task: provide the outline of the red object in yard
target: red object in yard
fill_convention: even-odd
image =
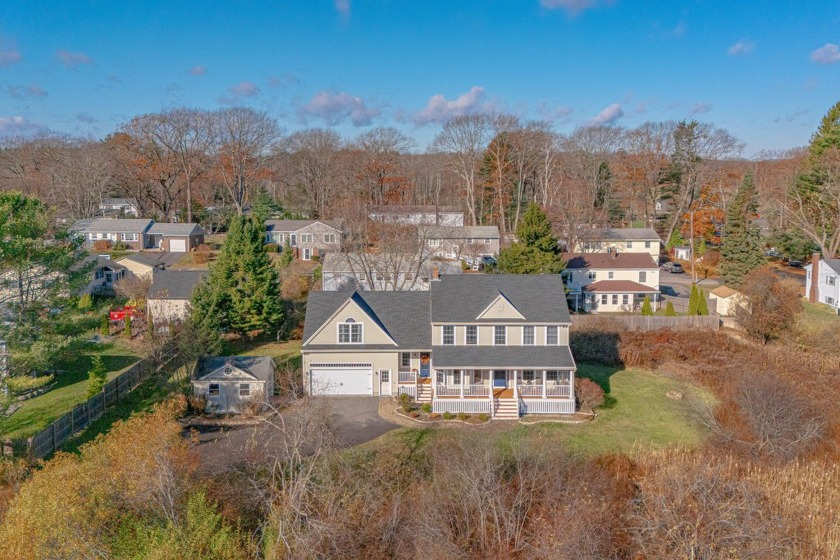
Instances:
[[[125,307],[110,311],[109,316],[110,320],[115,321],[124,320],[127,315],[133,317],[137,316],[141,314],[139,310],[132,306],[125,306]]]

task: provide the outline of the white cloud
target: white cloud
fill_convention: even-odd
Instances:
[[[573,16],[583,11],[597,7],[600,2],[599,0],[539,0],[541,7],[551,10],[563,9],[568,15]]]
[[[342,16],[347,17],[349,16],[351,8],[350,0],[334,0],[334,4],[335,8]]]
[[[344,92],[321,91],[314,95],[312,99],[304,106],[298,108],[298,115],[304,123],[309,117],[319,119],[331,126],[335,126],[349,119],[353,126],[366,126],[371,124],[373,119],[382,113],[379,109],[367,106],[366,102],[360,97]]]
[[[191,76],[202,76],[206,74],[207,70],[206,66],[200,65],[196,65],[191,68],[189,72]]]
[[[755,43],[745,40],[741,40],[730,46],[727,50],[727,54],[731,56],[735,56],[747,54],[753,51],[755,47]]]
[[[837,44],[827,43],[824,46],[817,49],[810,54],[810,60],[817,63],[826,65],[840,62],[840,48]]]
[[[92,59],[83,53],[67,51],[68,50],[57,50],[56,56],[63,65],[68,68],[74,68],[82,64],[92,64]]]
[[[0,50],[0,67],[9,67],[21,61],[22,57],[20,53],[15,49],[8,50]]]
[[[0,137],[29,137],[38,135],[46,132],[47,128],[40,124],[34,123],[21,116],[13,116],[9,117],[0,117]]]
[[[611,125],[624,116],[624,112],[619,103],[613,103],[604,109],[589,121],[589,125]]]
[[[711,110],[711,106],[708,104],[700,102],[693,104],[691,110],[692,115],[700,114],[709,112]]]
[[[495,108],[493,103],[486,100],[484,88],[474,85],[469,91],[462,94],[453,100],[448,100],[441,94],[434,95],[429,100],[425,108],[415,114],[412,120],[418,125],[424,125],[432,123],[441,123],[458,116],[475,113],[490,112]]]

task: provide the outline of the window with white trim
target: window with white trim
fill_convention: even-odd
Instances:
[[[492,243],[492,239],[488,238],[485,238],[484,240],[484,244],[486,245],[490,245]]]
[[[304,233],[300,234],[300,242],[303,243],[312,243],[313,239],[313,234],[309,233]]]
[[[312,250],[309,248],[304,248],[302,251],[302,260],[311,260],[312,254]]]
[[[827,276],[826,281],[827,285],[833,286],[836,285],[836,276],[832,276]]]
[[[363,341],[363,323],[357,323],[353,318],[348,318],[342,323],[338,323],[338,344],[361,344]]]
[[[527,326],[523,326],[523,330],[522,345],[535,345],[535,327],[526,325]]]
[[[411,355],[410,353],[404,352],[405,353],[401,353],[401,367],[405,369],[406,370],[411,367]]]
[[[465,343],[467,345],[478,345],[478,328],[475,324],[466,326]]]
[[[592,280],[596,280],[597,276],[597,272],[595,271],[588,271],[588,278]]]
[[[437,370],[436,376],[437,384],[441,385],[445,384],[445,373],[441,370]]]
[[[210,383],[208,387],[208,396],[212,397],[215,396],[220,396],[220,384],[218,383]]]
[[[825,299],[825,303],[830,305],[834,305],[835,301],[833,297],[826,296]]]
[[[652,241],[645,241],[645,248],[650,249],[652,245],[651,242]]]
[[[250,390],[250,386],[251,387],[249,383],[241,383],[239,386],[239,396],[242,397],[250,397],[251,394]]]
[[[121,236],[121,240],[124,241],[137,241],[138,239],[138,234],[136,233],[122,233]]]
[[[442,345],[454,345],[455,341],[455,327],[452,325],[444,325],[442,328]]]
[[[602,294],[601,297],[601,304],[605,305],[608,304],[608,295],[606,294]]]
[[[481,384],[483,383],[482,374],[481,370],[473,370],[473,374],[472,379],[473,384]]]
[[[453,373],[453,381],[454,385],[461,385],[461,371],[456,369]]]
[[[614,279],[614,271],[609,271],[608,274],[608,279]]]
[[[622,294],[622,303],[623,305],[627,305],[629,302],[629,294]]]
[[[494,345],[506,345],[506,326],[494,326]]]
[[[324,239],[325,243],[329,244],[333,244],[336,243],[336,234],[332,233],[326,233],[328,234],[324,234]]]
[[[639,274],[639,282],[641,283],[645,283],[647,280],[647,272],[645,271],[640,271]]]
[[[546,326],[546,345],[559,345],[558,326]]]
[[[612,305],[617,305],[618,303],[618,294],[612,294]]]
[[[626,248],[631,249],[629,248],[633,248],[633,242],[631,241],[627,241],[626,244]]]
[[[533,382],[535,378],[535,374],[534,370],[523,370],[522,375],[522,377],[523,381],[528,382]]]
[[[438,247],[440,244],[440,239],[427,239],[426,241],[426,245],[432,247]]]
[[[559,381],[559,372],[555,370],[550,370],[546,372],[546,380],[549,381],[555,382],[555,383]]]

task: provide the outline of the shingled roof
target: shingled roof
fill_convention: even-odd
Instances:
[[[619,251],[614,251],[610,253],[566,253],[563,255],[567,269],[659,269],[652,256],[648,253],[623,253]]]
[[[209,273],[205,270],[162,270],[153,276],[153,280],[147,295],[148,299],[190,299],[195,288]]]

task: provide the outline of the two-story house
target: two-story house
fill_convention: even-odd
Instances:
[[[294,252],[295,256],[303,260],[311,260],[316,256],[320,257],[325,254],[339,252],[341,248],[343,225],[340,221],[316,220],[265,220],[266,231],[265,238],[266,243],[277,243],[282,251],[288,246]]]
[[[655,260],[659,257],[662,243],[661,239],[655,230],[651,228],[598,228],[596,229],[583,229],[578,232],[577,243],[573,252],[582,253],[604,253],[611,249],[617,250],[621,253],[649,253]]]
[[[407,393],[421,402],[431,402],[434,412],[484,413],[494,418],[516,418],[525,413],[568,414],[575,412],[574,375],[576,368],[569,346],[570,319],[560,275],[464,275],[443,277],[432,282],[430,291],[376,292],[347,291],[309,293],[302,347],[305,386],[311,394],[388,396]]]
[[[474,261],[483,256],[499,256],[500,236],[498,226],[424,226],[417,229],[418,233],[425,244],[427,250],[437,257],[453,259],[465,259]]]
[[[335,291],[349,289],[357,289],[363,291],[428,291],[432,280],[443,275],[462,274],[460,263],[444,262],[429,259],[427,254],[423,258],[416,254],[392,253],[327,253],[322,262],[322,290],[327,291]]]
[[[139,217],[139,207],[136,198],[103,198],[98,207],[102,215],[114,217],[126,216],[135,218]]]
[[[464,213],[460,208],[429,205],[385,205],[370,207],[368,216],[372,220],[387,223],[393,223],[409,225],[432,225],[456,227],[464,225]]]
[[[655,311],[658,307],[659,295],[659,268],[653,257],[647,252],[625,253],[611,249],[607,253],[564,253],[566,267],[563,273],[569,292],[567,296],[572,307],[577,311],[583,310],[591,312],[612,312],[631,311],[640,309],[646,295],[650,300]]]
[[[823,303],[833,308],[836,312],[840,313],[840,259],[821,259],[819,253],[813,253],[811,263],[805,266],[806,276],[805,295],[811,303]]]

